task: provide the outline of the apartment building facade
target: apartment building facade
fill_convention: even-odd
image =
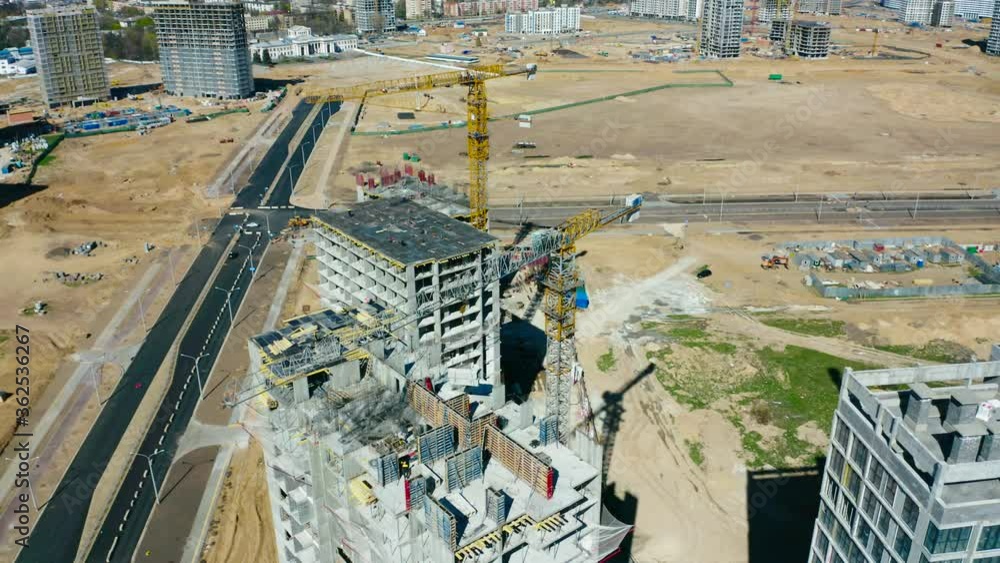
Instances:
[[[739,58],[744,5],[743,0],[706,0],[701,23],[700,55],[707,58]]]
[[[98,13],[93,6],[60,6],[27,11],[27,22],[41,85],[42,94],[46,104],[51,107],[68,104],[89,103],[106,99],[111,95],[105,67]]]

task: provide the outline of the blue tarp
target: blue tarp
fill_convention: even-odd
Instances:
[[[576,289],[576,307],[579,309],[587,309],[590,303],[588,294],[584,286],[581,286]]]

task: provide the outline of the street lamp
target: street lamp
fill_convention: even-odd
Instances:
[[[36,513],[39,511],[33,490],[31,484],[31,479],[24,479],[24,482],[26,482],[29,490],[29,495],[31,498],[34,509]],[[17,458],[5,457],[4,459],[8,461],[29,463],[40,458],[42,456],[37,456],[24,460]]]
[[[294,189],[295,182],[293,178],[292,171],[293,167],[298,166],[291,163],[287,166],[288,175],[289,179],[290,189]]]
[[[217,286],[214,289],[221,291],[226,293],[226,297],[230,320],[231,326],[233,322],[233,315],[231,305],[231,293],[239,289],[238,287],[231,290],[224,289]]]
[[[149,454],[143,454],[136,451],[134,455],[140,456],[146,459],[155,494],[156,502],[158,505],[160,502],[159,493],[152,464],[152,457],[165,452],[166,450],[155,449],[153,453]]]
[[[186,354],[181,353],[180,356],[186,358],[191,359],[194,363],[195,370],[196,376],[198,382],[199,390],[199,398],[202,398],[204,396],[204,392],[203,383],[200,374],[200,368],[199,364],[201,359],[209,355],[208,353],[203,353],[196,357]]]

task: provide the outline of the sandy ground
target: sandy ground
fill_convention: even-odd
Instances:
[[[40,397],[65,355],[85,345],[101,312],[135,279],[143,264],[152,257],[144,252],[144,242],[166,250],[183,245],[198,246],[197,223],[207,235],[228,199],[206,200],[201,193],[216,169],[228,159],[237,144],[219,144],[216,139],[223,136],[241,139],[248,137],[265,114],[258,113],[229,115],[206,123],[175,123],[145,136],[127,133],[66,140],[56,149],[52,163],[40,168],[34,181],[47,189],[0,209],[0,273],[6,281],[4,307],[0,309],[0,323],[7,326],[30,321],[31,329],[39,334],[33,393]],[[103,274],[102,280],[75,287],[54,280],[52,272]],[[90,256],[67,255],[65,251],[90,240],[105,243]],[[26,318],[21,310],[40,300],[48,303],[48,315]],[[11,403],[0,405],[0,417],[9,422]],[[2,389],[12,388],[12,381],[7,377],[0,381]],[[182,265],[179,254],[171,257],[179,269]]]
[[[869,344],[923,345],[938,338],[971,349],[981,358],[987,357],[993,334],[1000,328],[1000,298],[887,301],[860,304],[821,299],[801,284],[801,273],[795,270],[762,271],[758,256],[771,252],[777,242],[815,238],[858,238],[875,236],[869,231],[750,230],[738,233],[700,224],[689,229],[682,238],[640,227],[611,230],[590,235],[578,245],[585,253],[579,260],[591,297],[591,308],[579,314],[578,350],[593,404],[598,404],[603,391],[617,391],[646,366],[645,347],[623,337],[623,323],[637,324],[640,320],[664,318],[665,313],[705,312],[695,315],[708,321],[711,334],[721,335],[722,341],[763,347],[804,346],[851,360],[886,365],[910,365],[913,359],[873,350]],[[748,470],[739,434],[720,407],[695,410],[679,402],[651,376],[624,393],[622,424],[614,444],[608,480],[612,491],[605,500],[609,506],[634,512],[636,530],[631,552],[636,561],[750,561],[753,540],[759,541],[760,525],[747,520],[756,512],[747,503],[761,472]],[[824,338],[800,335],[762,325],[746,312],[762,308],[797,318],[837,319],[846,322],[846,338]],[[709,370],[727,385],[756,373],[737,355],[720,363],[718,357],[675,347],[671,361],[695,363],[691,372]],[[959,241],[992,241],[1000,237],[1000,230],[970,228],[940,233]],[[799,436],[819,448],[826,448],[827,427],[801,427]],[[606,373],[597,368],[599,356],[610,348],[617,350],[617,365]],[[701,443],[704,463],[695,464],[688,451],[688,443]],[[703,264],[711,267],[715,275],[700,283],[692,273]],[[760,424],[753,429],[768,437],[775,429]],[[898,228],[891,236],[915,234]],[[800,498],[815,491],[791,494]]]
[[[201,560],[208,563],[231,563],[251,561],[262,563],[276,563],[278,558],[265,475],[263,451],[259,442],[253,439],[248,447],[236,451],[226,475],[222,493],[212,519],[208,542]]]
[[[520,62],[538,62],[541,72],[533,82],[517,77],[491,80],[488,85],[492,116],[497,117],[669,83],[719,82],[709,74],[679,74],[675,71],[720,69],[736,84],[731,88],[672,88],[534,116],[531,129],[523,129],[511,118],[491,122],[490,200],[510,203],[521,197],[544,200],[631,192],[740,193],[991,188],[1000,180],[996,159],[1000,146],[993,130],[1000,114],[1000,63],[961,42],[980,39],[984,29],[956,28],[950,32],[917,30],[910,33],[890,22],[881,22],[883,52],[912,59],[859,59],[835,55],[824,61],[772,60],[746,54],[735,62],[702,61],[654,65],[633,61],[627,53],[655,48],[648,35],[692,31],[690,26],[643,21],[586,21],[584,27],[594,24],[594,36],[565,45],[584,57],[533,56],[556,46],[545,43],[524,49],[528,56]],[[421,155],[420,168],[435,172],[439,181],[467,187],[464,129],[351,138],[342,167],[328,182],[338,201],[352,201],[355,169],[366,161],[401,167],[404,151]],[[365,108],[357,131],[385,132],[466,119],[461,87],[414,94],[399,94],[373,99]],[[324,87],[441,71],[431,67],[370,57],[345,61],[277,66],[271,71],[283,77],[307,76],[306,90],[319,91]],[[470,48],[486,62],[496,54],[496,27],[486,26],[492,31],[486,47],[478,49],[469,41],[458,42],[456,30],[434,29],[430,36],[404,47],[385,47],[386,54],[417,56],[439,51],[445,42],[457,49]],[[875,25],[865,18],[832,17],[834,43],[860,56],[870,49],[872,34],[855,28]],[[512,153],[515,141],[532,140],[538,148]],[[416,110],[415,120],[398,119],[398,112]],[[784,75],[782,83],[767,80],[770,72]],[[622,33],[616,37],[595,37],[607,33]]]

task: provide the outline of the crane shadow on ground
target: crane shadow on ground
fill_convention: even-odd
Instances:
[[[746,499],[748,530],[748,545],[749,563],[799,563],[808,557],[814,522],[818,511],[820,487],[825,458],[820,458],[815,465],[803,467],[749,471],[747,475]]]

